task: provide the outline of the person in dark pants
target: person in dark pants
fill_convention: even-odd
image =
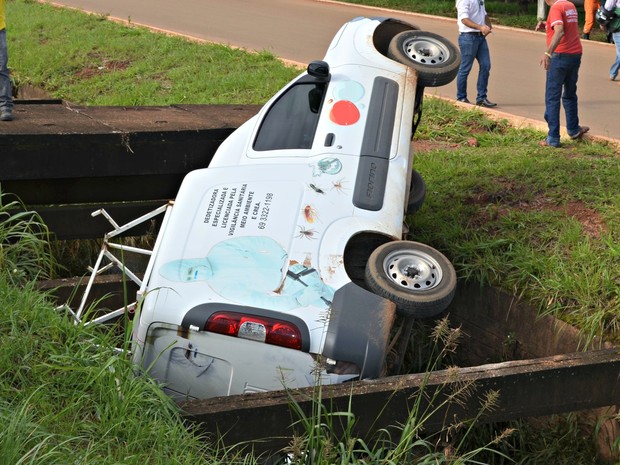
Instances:
[[[9,121],[13,120],[12,108],[13,110],[12,89],[8,67],[8,52],[6,36],[5,5],[5,0],[0,0],[0,121]]]
[[[485,107],[493,107],[497,105],[487,99],[487,90],[491,64],[490,54],[486,38],[492,31],[492,26],[487,14],[484,4],[484,0],[456,0],[457,20],[459,31],[458,42],[461,54],[461,61],[457,76],[457,100],[466,103],[471,103],[467,97],[467,80],[475,59],[479,65],[479,72],[477,82],[477,89],[476,104]]]
[[[609,15],[612,19],[606,26],[606,32],[612,39],[608,42],[614,42],[616,49],[616,57],[610,69],[610,80],[615,81],[617,80],[620,69],[620,0],[605,0],[604,5],[605,12],[613,12],[613,15]]]
[[[578,15],[575,5],[567,0],[545,0],[550,8],[546,23],[546,41],[547,47],[540,62],[546,71],[545,106],[545,119],[548,125],[548,134],[545,140],[540,142],[540,146],[560,147],[560,105],[564,105],[567,131],[571,139],[579,139],[589,131],[589,127],[579,125],[577,89],[578,74],[581,63],[582,53],[582,46],[579,34]]]

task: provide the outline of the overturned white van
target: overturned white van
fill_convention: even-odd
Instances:
[[[342,27],[333,40],[323,60],[310,63],[308,69],[265,104],[259,113],[236,130],[219,148],[208,168],[191,172],[186,177],[163,224],[140,291],[133,333],[135,363],[177,399],[201,398],[307,386],[382,376],[387,347],[396,311],[411,317],[431,317],[447,309],[456,288],[456,274],[450,262],[439,252],[423,244],[402,240],[404,217],[421,206],[425,190],[422,178],[413,170],[412,138],[421,114],[423,87],[447,84],[455,77],[460,59],[457,47],[439,36],[394,19],[356,18]]]

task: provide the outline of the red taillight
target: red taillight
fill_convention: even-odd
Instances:
[[[209,319],[206,324],[205,329],[208,331],[227,335],[236,336],[238,332],[239,326],[239,320],[232,315],[224,313],[214,313]]]
[[[289,323],[275,323],[267,333],[266,342],[272,344],[297,349],[301,349],[301,334],[297,327]]]
[[[271,318],[240,314],[231,312],[216,312],[210,316],[205,326],[206,331],[258,341],[293,349],[301,350],[302,345],[301,333],[296,325],[292,323]]]

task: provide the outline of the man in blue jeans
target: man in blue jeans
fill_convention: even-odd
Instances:
[[[614,18],[607,26],[607,32],[612,34],[613,39],[616,49],[616,57],[610,69],[610,80],[615,81],[617,78],[620,71],[620,0],[605,0],[604,5],[604,9],[608,12],[614,12]]]
[[[567,132],[571,139],[579,139],[589,130],[589,126],[579,126],[577,88],[578,75],[582,56],[582,46],[579,34],[578,15],[575,5],[567,0],[544,0],[550,8],[546,23],[546,28],[547,47],[541,59],[541,64],[547,72],[546,77],[545,100],[545,119],[548,125],[548,134],[545,140],[540,142],[540,146],[560,147],[560,105],[564,105]]]
[[[486,37],[492,32],[492,26],[485,9],[484,0],[456,0],[457,18],[459,33],[458,42],[461,54],[461,61],[457,77],[457,100],[466,103],[471,103],[467,97],[467,80],[475,59],[479,63],[479,72],[477,82],[477,91],[476,104],[485,107],[493,107],[497,105],[487,99],[487,88],[491,65],[490,55]]]
[[[12,94],[12,88],[9,75],[8,64],[8,56],[6,36],[5,7],[5,0],[0,0],[0,121],[9,121],[13,120],[13,116],[12,111],[13,107]]]

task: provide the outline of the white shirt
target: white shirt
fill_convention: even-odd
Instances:
[[[482,25],[486,24],[485,20],[487,15],[484,4],[484,0],[456,0],[457,18],[458,29],[460,33],[467,32],[480,32],[476,29],[470,28],[462,23],[462,19],[468,18],[475,23]]]
[[[612,11],[616,8],[620,8],[620,0],[606,0],[604,6],[604,8],[608,11]]]
[[[544,0],[538,0],[537,9],[537,19],[540,21],[544,21],[546,18],[546,4]]]

